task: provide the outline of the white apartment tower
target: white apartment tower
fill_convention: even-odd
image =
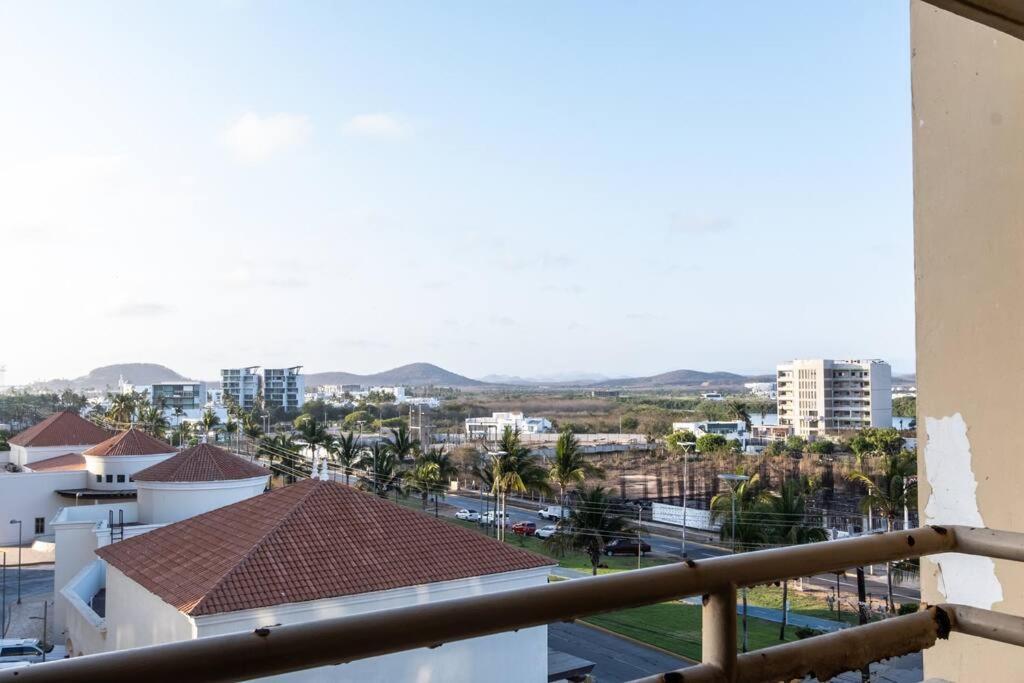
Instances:
[[[303,406],[305,390],[304,377],[301,373],[301,365],[288,368],[264,368],[262,371],[264,399],[268,407],[280,407],[290,411],[297,410]]]
[[[257,398],[260,394],[261,384],[261,377],[258,371],[260,366],[249,366],[251,367],[224,369],[221,370],[222,389],[225,400],[229,395],[242,410],[249,411],[253,409]]]
[[[777,403],[779,424],[791,426],[795,435],[813,439],[817,435],[874,427],[892,427],[891,369],[888,363],[880,360],[852,360],[806,359],[777,365]]]

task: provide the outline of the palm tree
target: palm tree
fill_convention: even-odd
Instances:
[[[145,431],[162,440],[166,432],[170,425],[168,420],[166,419],[164,410],[157,406],[147,406],[140,407],[138,414],[139,421]]]
[[[556,444],[553,464],[549,472],[549,476],[552,483],[558,486],[559,492],[559,503],[562,508],[562,514],[564,518],[565,496],[565,489],[572,484],[582,484],[588,475],[596,475],[603,476],[600,470],[588,462],[580,451],[577,440],[572,431],[568,429],[561,433]]]
[[[528,491],[549,491],[548,472],[541,467],[532,456],[529,449],[521,444],[519,429],[513,430],[506,426],[499,443],[500,450],[496,453],[491,454],[493,477],[493,488],[499,508],[498,522],[499,538],[504,538],[504,520],[502,516],[507,507],[507,500],[510,493],[524,493]]]
[[[311,460],[316,457],[318,448],[325,446],[330,442],[331,438],[324,425],[318,422],[313,416],[309,415],[306,419],[301,421],[299,427],[299,433],[308,445],[310,450],[310,456]]]
[[[604,487],[598,486],[591,488],[579,488],[578,493],[578,505],[574,506],[567,520],[568,528],[550,538],[547,542],[560,555],[570,548],[586,552],[592,564],[592,573],[596,576],[601,555],[606,545],[615,538],[623,536],[626,528],[626,520],[621,516],[614,513],[608,496]]]
[[[193,436],[193,423],[185,421],[187,422],[181,422],[175,429],[173,433],[177,437],[178,447],[184,446],[186,442],[191,444]]]
[[[752,549],[767,541],[767,529],[763,522],[764,514],[770,510],[771,495],[761,489],[759,475],[755,474],[748,479],[741,482],[728,493],[715,495],[710,502],[712,522],[720,524],[720,535],[722,539],[729,538],[735,548],[741,550]],[[734,504],[736,517],[733,521]]]
[[[345,476],[345,483],[349,485],[349,479],[352,469],[360,458],[360,448],[356,436],[353,432],[349,432],[332,441],[326,446],[328,453],[333,461],[341,466]]]
[[[391,448],[400,461],[412,458],[414,454],[420,447],[420,443],[418,439],[413,439],[405,425],[399,425],[397,429],[392,427],[390,430],[392,438]]]
[[[863,484],[867,493],[860,501],[862,511],[869,513],[877,510],[885,517],[887,531],[893,531],[896,518],[916,500],[916,475],[917,469],[916,456],[907,450],[897,454],[884,456],[884,470],[878,475],[872,476],[862,471],[852,472],[849,476],[850,481]],[[887,605],[890,613],[895,613],[892,586],[892,563],[887,561]]]
[[[248,440],[255,442],[259,440],[263,434],[262,426],[258,417],[253,413],[247,413],[242,415],[242,428],[244,433]]]
[[[204,431],[204,436],[208,436],[211,431],[220,423],[219,417],[215,413],[212,408],[207,408],[202,415],[199,423],[203,425]]]
[[[239,423],[229,414],[224,426],[224,430],[227,435],[229,447],[231,446],[234,436],[239,430]]]
[[[734,418],[738,420],[742,420],[745,424],[746,430],[749,434],[752,424],[748,403],[741,401],[734,401],[729,404],[730,411]]]
[[[271,464],[271,470],[285,477],[287,483],[294,483],[298,475],[308,474],[300,448],[289,434],[277,434],[271,437],[263,437],[260,442],[260,454],[268,459]],[[276,464],[277,460],[281,464]]]
[[[125,393],[110,395],[110,406],[106,412],[106,417],[120,426],[131,424],[134,420],[136,405],[136,401],[133,394]]]
[[[773,518],[770,536],[774,542],[786,545],[793,545],[817,542],[828,540],[828,533],[823,527],[809,524],[806,518],[806,509],[807,499],[812,496],[817,484],[804,476],[800,481],[791,480],[784,483],[780,492],[772,494],[770,501]],[[782,580],[782,606],[783,612],[780,630],[780,640],[784,640],[787,621],[786,603],[788,598],[788,580]]]
[[[359,477],[360,487],[370,491],[382,498],[386,498],[390,490],[400,494],[405,494],[402,484],[402,477],[401,464],[393,448],[381,441],[377,441],[368,449],[363,450],[357,464],[362,471]]]
[[[434,491],[435,497],[439,495],[443,496],[445,484],[458,474],[458,469],[443,448],[439,450],[433,450],[419,454],[410,470],[408,479],[412,488],[420,492],[422,506],[425,510],[428,500],[429,493]]]

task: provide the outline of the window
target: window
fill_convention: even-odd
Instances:
[[[113,475],[111,474],[107,474],[106,477],[106,482],[109,483],[113,483]]]
[[[35,520],[35,534],[41,534],[45,533],[45,517],[36,517]]]
[[[96,482],[98,483],[102,483],[102,476],[101,474],[97,474],[96,477]]]
[[[125,481],[125,476],[124,474],[121,474],[117,475],[117,482],[120,483],[124,483]]]
[[[0,657],[6,657],[37,656],[41,654],[41,651],[34,647],[30,646],[16,646],[12,647],[7,647],[0,650]]]

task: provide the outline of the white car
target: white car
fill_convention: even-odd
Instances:
[[[563,517],[563,508],[560,506],[549,506],[549,507],[542,509],[538,512],[538,516],[543,519],[558,520]]]
[[[21,663],[33,663],[51,660],[66,658],[66,651],[64,647],[54,647],[46,654],[37,639],[5,639],[0,641],[0,664]]]
[[[468,521],[480,521],[480,515],[478,512],[466,509],[461,509],[454,515],[458,519]]]
[[[559,528],[555,525],[547,525],[535,531],[535,536],[542,539],[546,539],[551,537],[560,532]]]
[[[504,526],[508,526],[510,523],[510,519],[508,513],[497,513],[493,511],[490,511],[480,516],[479,521],[480,525],[492,525],[496,523],[496,519],[504,519]]]

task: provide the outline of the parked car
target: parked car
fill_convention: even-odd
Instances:
[[[465,509],[461,509],[454,515],[458,519],[468,521],[473,521],[480,522],[480,513],[472,510]]]
[[[521,521],[512,525],[512,530],[514,534],[526,536],[531,536],[535,534],[537,530],[537,525],[531,521]]]
[[[27,662],[32,663],[44,661],[44,649],[37,639],[2,639],[0,643],[0,664],[19,663]],[[66,651],[64,647],[53,646],[45,655],[45,660],[53,660],[66,658]]]
[[[628,539],[620,538],[612,541],[606,545],[604,551],[606,555],[627,554],[637,555],[638,551],[638,541],[635,539]],[[641,541],[639,544],[639,552],[642,556],[652,550],[649,544]]]
[[[509,517],[508,513],[497,513],[493,511],[489,511],[480,516],[479,523],[482,525],[493,525],[497,523],[496,520],[503,519],[506,527],[509,523]]]
[[[538,516],[543,519],[556,520],[563,518],[563,508],[560,506],[549,506],[549,507],[542,509],[538,512]]]
[[[542,539],[546,539],[551,537],[560,532],[560,528],[556,525],[547,525],[535,531],[535,536]]]

